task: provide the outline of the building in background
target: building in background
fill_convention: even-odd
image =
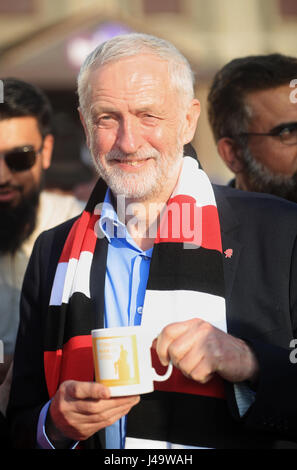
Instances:
[[[93,174],[89,155],[84,143],[84,137],[77,113],[76,78],[82,59],[99,43],[119,33],[133,31],[157,35],[173,42],[188,58],[197,76],[197,87],[196,94],[202,104],[202,113],[194,143],[202,164],[214,182],[226,182],[231,175],[218,156],[207,119],[206,100],[210,82],[216,71],[233,58],[246,55],[279,52],[297,57],[297,0],[182,0],[0,0],[0,76],[14,76],[41,86],[49,96],[55,111],[56,142],[51,169],[47,173],[46,185],[71,192],[78,184],[92,182]]]

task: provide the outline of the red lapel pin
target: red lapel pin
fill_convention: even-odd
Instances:
[[[226,249],[224,252],[225,256],[225,258],[231,258],[233,254],[233,249],[229,248],[230,249]]]

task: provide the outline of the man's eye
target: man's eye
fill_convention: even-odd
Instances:
[[[149,123],[154,123],[159,119],[154,115],[148,114],[144,114],[142,117],[143,121]]]
[[[283,129],[279,132],[279,136],[280,135],[284,136],[289,135],[297,129],[289,128],[285,128]]]
[[[285,127],[279,131],[279,135],[284,136],[292,135],[297,133],[297,124],[292,124],[292,125]]]
[[[97,120],[97,125],[102,126],[112,125],[114,124],[116,120],[115,120],[114,116],[110,115],[101,115],[103,116],[99,116]]]
[[[297,126],[295,123],[286,127],[285,127],[279,131],[278,135],[283,143],[290,145],[295,145],[297,142]]]

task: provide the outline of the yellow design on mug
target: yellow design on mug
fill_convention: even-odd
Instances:
[[[128,335],[126,336],[120,336],[93,338],[94,346],[94,350],[97,354],[94,353],[95,371],[96,381],[110,387],[111,386],[118,386],[140,384],[137,345],[136,335]]]

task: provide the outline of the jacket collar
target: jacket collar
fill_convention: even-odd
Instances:
[[[242,245],[239,241],[238,235],[240,226],[241,225],[233,208],[228,199],[228,194],[233,192],[234,190],[223,186],[213,185],[220,220],[222,239],[223,262],[225,282],[225,292],[226,302],[230,299],[237,270],[239,266],[239,262]]]

